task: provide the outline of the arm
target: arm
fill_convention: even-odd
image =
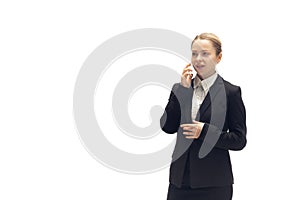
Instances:
[[[178,83],[173,86],[169,99],[169,100],[164,113],[160,120],[160,125],[163,131],[167,133],[174,133],[178,130],[180,123],[187,122],[191,122],[191,105],[193,90],[191,87],[187,88]]]
[[[222,131],[217,127],[209,123],[205,123],[199,139],[204,139],[207,134],[215,134],[219,139],[214,147],[229,150],[242,150],[245,146],[247,141],[246,138],[246,113],[243,101],[241,95],[241,89],[238,87],[236,91],[232,92],[229,98],[229,103],[227,109],[228,109],[227,113],[228,131]]]

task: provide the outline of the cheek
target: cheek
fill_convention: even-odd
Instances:
[[[217,64],[217,59],[215,58],[208,57],[210,58],[205,59],[205,62],[210,65],[212,66]]]
[[[196,59],[193,57],[191,57],[191,63],[194,63]]]

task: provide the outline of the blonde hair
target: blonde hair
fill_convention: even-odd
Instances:
[[[211,41],[211,43],[212,43],[214,47],[216,52],[216,56],[218,56],[222,51],[222,44],[220,40],[215,34],[211,33],[203,33],[201,34],[196,36],[192,42],[191,46],[192,44],[193,46],[194,41],[198,39],[207,40]]]

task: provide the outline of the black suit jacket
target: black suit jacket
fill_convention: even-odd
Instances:
[[[188,171],[189,185],[193,188],[216,186],[223,186],[233,184],[233,176],[230,158],[228,150],[240,150],[244,148],[246,144],[246,114],[244,104],[242,100],[240,87],[231,84],[218,75],[216,80],[209,90],[198,112],[196,119],[198,121],[204,122],[205,124],[198,139],[186,139],[182,133],[183,131],[179,124],[188,123],[192,123],[191,115],[191,111],[193,91],[193,87],[185,88],[178,83],[173,86],[165,111],[160,120],[162,130],[167,133],[177,133],[177,138],[176,143],[172,157],[172,162],[170,168],[170,182],[180,188],[184,177]],[[188,169],[184,168],[188,165]]]

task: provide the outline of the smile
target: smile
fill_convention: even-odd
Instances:
[[[194,67],[200,69],[206,67],[203,65],[197,65]]]

